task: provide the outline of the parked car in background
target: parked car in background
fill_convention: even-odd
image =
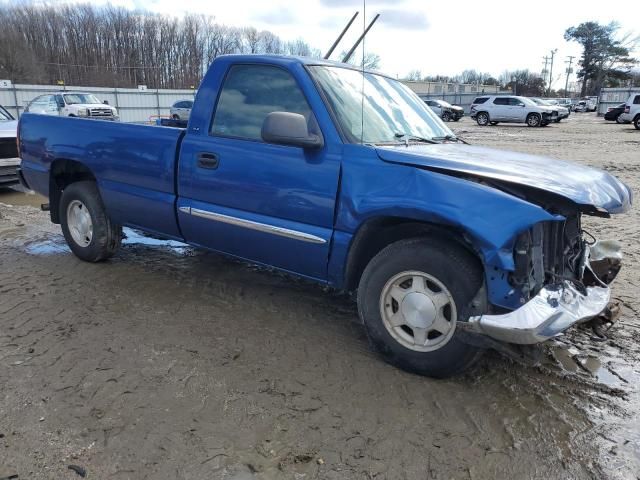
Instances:
[[[553,100],[547,100],[539,98],[531,98],[532,101],[537,104],[543,106],[547,106],[552,108],[558,111],[558,115],[554,122],[559,123],[563,119],[567,119],[570,115],[569,109],[559,105],[557,101]]]
[[[65,91],[57,93],[41,95],[32,100],[25,109],[24,112],[59,116],[78,117],[115,121],[119,120],[117,108],[100,101],[93,93]]]
[[[573,111],[579,113],[586,112],[590,109],[589,108],[586,101],[582,100],[573,104]]]
[[[18,182],[17,170],[20,165],[20,160],[18,153],[16,141],[17,133],[17,126],[18,122],[13,117],[4,107],[0,106],[0,187],[8,186]]]
[[[512,344],[539,344],[605,310],[612,295],[608,286],[619,271],[621,253],[610,243],[587,242],[580,224],[583,214],[604,217],[629,210],[632,198],[630,189],[606,171],[546,158],[464,144],[407,86],[389,77],[324,60],[270,55],[228,55],[216,57],[200,85],[187,130],[141,125],[98,122],[24,114],[19,124],[22,179],[37,192],[47,197],[52,222],[59,223],[71,251],[82,260],[99,263],[117,252],[125,225],[296,274],[340,290],[357,291],[358,311],[372,346],[389,362],[413,372],[439,377],[457,374],[476,361],[482,348],[505,342]],[[507,104],[540,120],[551,117],[547,109],[520,97],[506,97]]]
[[[576,112],[595,112],[597,109],[597,97],[584,97],[575,103],[573,109]]]
[[[607,121],[614,121],[619,124],[626,123],[630,123],[629,121],[625,121],[622,119],[622,115],[624,112],[626,103],[621,104],[614,107],[609,107],[603,118]]]
[[[437,115],[445,122],[452,121],[459,121],[464,115],[464,109],[459,106],[455,106],[443,100],[435,99],[426,99],[425,102],[431,109]]]
[[[525,123],[531,127],[545,126],[558,119],[558,109],[544,105],[539,105],[527,97],[515,96],[482,96],[475,99],[471,106],[471,112],[470,116],[477,121],[478,125],[485,126],[490,124],[495,125],[500,122],[511,123]]]
[[[188,120],[191,113],[193,106],[193,100],[182,100],[174,103],[170,110],[170,115],[171,119],[176,120]]]
[[[624,111],[620,117],[623,122],[633,122],[636,129],[640,130],[640,94],[632,94],[629,98],[625,104]]]

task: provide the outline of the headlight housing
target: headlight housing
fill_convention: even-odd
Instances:
[[[82,116],[84,117],[88,116],[88,109],[86,108],[80,108],[82,109],[78,109],[77,114],[78,116]]]

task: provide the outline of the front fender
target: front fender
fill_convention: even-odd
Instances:
[[[362,224],[375,217],[395,217],[437,224],[464,233],[478,252],[484,264],[491,303],[513,308],[518,307],[519,298],[505,299],[505,294],[509,292],[506,273],[514,270],[513,250],[515,238],[519,233],[542,221],[562,221],[564,217],[552,215],[540,207],[509,194],[482,184],[415,167],[381,162],[373,152],[367,156],[367,147],[347,146],[353,148],[353,154],[344,162],[342,182],[336,221],[336,236],[338,249],[346,243],[345,235],[351,238]],[[333,259],[343,254],[345,260],[349,247],[345,252],[332,252]],[[330,272],[331,277],[337,272]]]

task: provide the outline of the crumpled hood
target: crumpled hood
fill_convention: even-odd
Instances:
[[[462,144],[428,144],[430,145],[390,146],[376,146],[378,156],[384,161],[442,171],[459,172],[477,177],[497,180],[516,185],[522,185],[559,195],[583,207],[582,211],[593,213],[593,209],[610,213],[619,213],[629,210],[632,200],[632,192],[626,185],[605,171],[551,158]]]
[[[17,128],[18,120],[9,120],[7,121],[0,121],[0,138],[15,138],[17,135]]]

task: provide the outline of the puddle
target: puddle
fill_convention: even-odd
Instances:
[[[57,235],[49,238],[31,242],[24,243],[24,250],[28,253],[34,255],[53,255],[70,253],[70,250],[65,241],[64,237],[61,235]]]
[[[40,209],[41,204],[49,202],[46,198],[34,192],[24,190],[21,186],[13,186],[4,188],[0,187],[0,203],[2,203],[11,206],[17,205],[22,206],[31,206]]]
[[[152,247],[161,247],[169,249],[172,252],[181,255],[188,255],[193,249],[188,245],[178,241],[149,237],[138,231],[128,228],[123,229],[124,234],[123,245],[140,245]],[[23,247],[26,252],[33,255],[50,255],[71,253],[62,234],[53,234],[46,238],[28,242],[23,244]]]

